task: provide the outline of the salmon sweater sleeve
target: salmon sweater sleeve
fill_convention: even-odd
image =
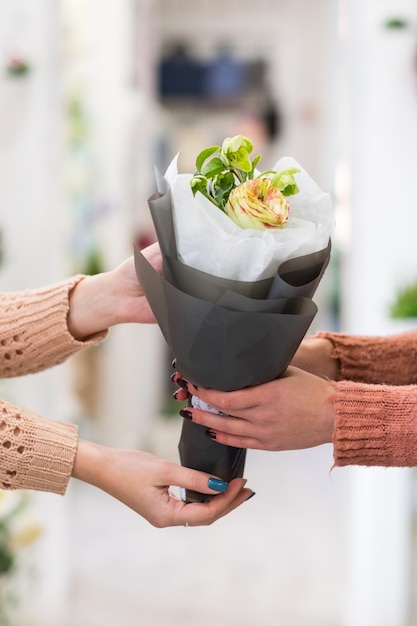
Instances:
[[[67,324],[70,291],[84,276],[75,277],[43,289],[0,294],[0,378],[14,377],[34,373],[57,365],[82,348],[98,343],[106,337],[107,331],[96,335],[83,342],[76,340],[69,332]],[[72,471],[78,441],[77,426],[50,420],[0,399],[0,489],[30,489],[64,494]]]
[[[340,362],[340,373],[338,381],[334,382],[335,392],[333,399],[335,410],[335,425],[333,438],[335,466],[354,465],[381,466],[417,466],[417,329],[395,335],[378,337],[354,336],[341,333],[322,332],[315,335],[329,339],[334,345],[333,357]]]

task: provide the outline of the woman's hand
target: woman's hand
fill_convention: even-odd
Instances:
[[[86,441],[80,439],[73,469],[73,477],[88,483],[101,489],[138,513],[154,526],[160,528],[170,526],[185,525],[189,526],[208,525],[230,512],[254,494],[245,487],[246,480],[238,478],[233,480],[228,484],[208,474],[183,467],[141,451],[110,448]],[[170,491],[172,485],[216,496],[208,502],[187,504],[174,496]]]
[[[181,415],[208,428],[207,435],[219,443],[237,447],[270,450],[286,450],[307,448],[327,443],[332,441],[334,417],[334,410],[330,399],[334,391],[333,384],[327,380],[292,366],[288,368],[280,378],[264,384],[230,392],[225,392],[211,389],[197,388],[181,379],[180,374],[175,374],[173,378],[181,387],[176,396],[178,400],[184,400],[186,393],[195,395],[222,414],[218,415],[190,407],[182,410]]]
[[[156,322],[136,275],[133,255],[113,270],[92,276],[87,276],[74,287],[70,295],[70,307],[68,317],[68,328],[75,339],[82,340],[117,324],[128,323],[149,323]],[[161,272],[162,262],[159,246],[156,242],[141,252],[157,271]]]

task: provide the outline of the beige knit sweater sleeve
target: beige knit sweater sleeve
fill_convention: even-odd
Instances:
[[[340,333],[321,332],[315,335],[330,339],[334,346],[333,356],[340,361],[340,378],[335,384],[335,392],[333,400],[335,409],[335,424],[333,440],[335,465],[400,466],[417,466],[417,329],[400,334],[383,337],[354,336]]]
[[[69,332],[67,324],[70,291],[84,276],[78,276],[42,289],[0,294],[0,377],[5,378],[34,373],[61,363],[71,355],[83,348],[98,343],[106,337],[107,331],[99,334],[84,342],[76,341]],[[0,488],[7,489],[24,488],[64,494],[72,471],[78,440],[77,429],[75,425],[48,420],[5,401],[0,401]]]

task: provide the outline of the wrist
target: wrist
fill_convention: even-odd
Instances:
[[[86,276],[76,284],[69,295],[69,309],[67,321],[69,331],[76,340],[82,341],[93,335],[106,330],[118,322],[117,315],[117,300],[114,296],[109,272],[99,274],[92,276]]]
[[[326,398],[324,402],[322,416],[323,414],[323,427],[324,443],[332,443],[333,441],[334,430],[335,420],[335,408],[334,404],[335,388],[334,384],[330,382],[327,382]]]
[[[79,439],[76,453],[72,470],[72,477],[98,487],[102,487],[106,465],[106,448],[98,444],[81,439]]]
[[[317,342],[320,342],[320,351],[323,356],[322,358],[323,366],[323,376],[324,376],[331,380],[337,380],[339,376],[340,368],[340,362],[338,358],[334,356],[335,347],[333,342],[328,338],[317,338]]]
[[[312,373],[323,378],[327,378],[331,380],[337,380],[340,369],[340,363],[338,359],[334,357],[334,347],[333,343],[330,339],[322,337],[313,336],[306,339],[301,343],[299,348],[294,357],[292,364],[299,368]]]

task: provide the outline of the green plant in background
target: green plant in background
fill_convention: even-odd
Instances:
[[[11,548],[10,533],[7,522],[3,520],[0,523],[0,577],[10,572],[13,567],[15,559]]]
[[[396,319],[403,318],[417,318],[417,279],[416,281],[399,289],[395,298],[390,307],[390,313],[391,317]]]
[[[96,246],[92,246],[90,250],[87,252],[87,256],[84,263],[80,269],[80,273],[88,275],[93,275],[98,274],[104,271],[104,266],[101,252],[100,252]]]
[[[406,20],[400,17],[392,17],[387,19],[384,23],[384,27],[387,29],[396,30],[404,29],[408,27],[408,24]]]
[[[10,77],[18,78],[26,76],[30,73],[31,69],[30,65],[28,61],[22,57],[19,57],[11,57],[8,61],[6,65],[6,74]]]
[[[15,577],[22,574],[24,570],[22,558],[27,547],[37,540],[41,534],[42,530],[38,520],[32,509],[31,494],[23,490],[0,490],[0,626],[12,625],[16,623],[14,618],[20,602],[24,602],[28,599],[19,596],[19,587]]]
[[[72,148],[83,148],[89,139],[89,131],[90,121],[82,97],[77,94],[72,94],[67,103],[67,109],[68,135]]]

